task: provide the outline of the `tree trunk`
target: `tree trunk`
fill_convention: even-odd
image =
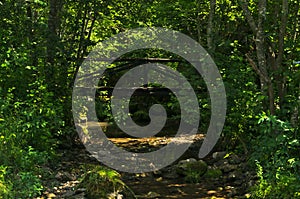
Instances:
[[[285,69],[282,65],[284,52],[284,40],[286,33],[287,26],[288,20],[288,0],[282,0],[282,9],[281,22],[279,31],[278,42],[278,53],[275,65],[277,68],[278,72],[276,78],[275,77],[276,81],[278,90],[279,104],[280,108],[282,106],[284,102],[284,98],[286,91],[285,85],[286,81],[284,74],[286,70]]]
[[[196,23],[197,31],[197,35],[198,39],[197,37],[199,43],[201,44],[201,32],[202,28],[200,14],[199,14],[201,11],[200,4],[201,6],[201,1],[199,0],[197,2],[197,14]]]
[[[210,9],[208,22],[207,29],[207,42],[208,52],[212,54],[210,55],[213,56],[215,48],[214,41],[214,31],[213,33],[214,25],[214,20],[215,12],[216,0],[210,0]]]
[[[274,115],[276,110],[275,103],[275,97],[272,81],[268,73],[267,66],[268,68],[266,53],[267,55],[265,38],[264,31],[264,22],[266,18],[266,0],[259,0],[258,5],[258,14],[257,25],[249,9],[247,0],[240,0],[242,8],[247,20],[249,25],[251,28],[255,36],[256,53],[257,59],[257,65],[247,54],[247,58],[253,68],[260,77],[260,81],[261,89],[262,93],[268,96],[270,114]]]
[[[61,22],[59,14],[62,8],[62,4],[61,0],[49,0],[49,7],[48,28],[47,49],[47,57],[46,61],[47,61],[44,72],[47,83],[48,84],[51,91],[55,91],[56,84],[55,81],[55,60],[59,38],[57,34],[58,30],[60,26],[60,22]]]

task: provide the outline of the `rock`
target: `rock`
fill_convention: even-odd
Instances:
[[[116,198],[117,199],[123,199],[123,195],[122,194],[118,194]]]
[[[226,165],[224,165],[220,167],[219,168],[225,172],[223,173],[227,173],[235,170],[238,168],[238,165],[224,164]]]
[[[151,199],[156,198],[162,197],[161,196],[161,195],[155,192],[150,192],[152,191],[148,192],[148,195],[147,193],[146,198],[153,198]]]
[[[217,167],[223,167],[224,165],[228,165],[229,164],[228,160],[224,159],[222,159],[214,163],[214,166]]]
[[[61,172],[59,171],[55,176],[56,179],[62,181],[71,181],[76,179],[76,177],[71,174],[67,172]]]
[[[110,199],[123,199],[123,195],[118,193],[112,193],[108,195],[107,198]]]
[[[242,161],[242,159],[238,156],[235,154],[231,154],[233,155],[230,155],[229,159],[229,163],[232,164],[240,164]]]
[[[70,199],[86,199],[85,194],[86,193],[79,193],[81,194],[77,194],[69,198]]]
[[[71,190],[67,190],[69,191],[66,191],[66,193],[62,195],[62,198],[66,198],[76,195],[76,192]]]
[[[231,198],[237,195],[237,191],[236,188],[232,188],[228,194],[226,195],[230,198]]]
[[[186,164],[189,163],[193,162],[197,162],[197,160],[193,158],[189,158],[189,159],[179,161],[178,165]]]
[[[47,197],[48,199],[55,198],[57,196],[53,193],[49,193],[48,195],[47,193]]]
[[[251,180],[248,182],[247,181],[247,186],[250,187],[251,187],[255,186],[256,182],[257,181]]]
[[[160,177],[156,179],[157,182],[161,182],[163,179],[164,178]]]
[[[75,190],[75,194],[77,194],[85,192],[87,190],[84,188],[77,188],[79,189]]]
[[[63,176],[63,173],[59,171],[55,176],[56,179],[58,180],[62,180]]]
[[[160,170],[156,170],[158,171],[154,171],[153,174],[153,175],[157,177],[161,177],[162,175],[162,171]]]
[[[243,174],[239,171],[236,170],[231,172],[228,174],[228,180],[232,181],[237,180],[235,181],[243,179]]]
[[[234,180],[238,177],[237,176],[235,172],[233,172],[229,174],[228,177],[230,180]]]
[[[238,180],[235,180],[233,184],[236,186],[242,186],[244,184],[244,180],[240,179],[236,179]]]
[[[206,173],[204,175],[205,178],[217,178],[221,177],[223,173],[222,172],[221,170],[216,168],[217,169],[210,169],[212,168],[208,169]]]
[[[227,152],[214,152],[212,155],[213,159],[215,159],[217,161],[223,159],[224,159],[225,155],[226,157]]]
[[[206,192],[208,193],[206,194],[213,195],[217,193],[218,192],[214,190],[210,190]]]
[[[182,161],[177,165],[177,169],[176,170],[179,175],[183,175],[184,176],[188,175],[189,172],[197,172],[197,175],[201,176],[204,175],[207,170],[208,166],[203,160],[196,161],[190,160],[188,161]]]
[[[179,178],[179,176],[176,170],[176,168],[172,168],[174,169],[169,169],[162,173],[162,177],[166,179],[175,179]]]

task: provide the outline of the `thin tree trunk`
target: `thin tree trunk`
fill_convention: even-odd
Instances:
[[[202,31],[201,20],[199,12],[200,14],[200,5],[201,1],[199,0],[197,2],[197,14],[196,23],[197,31],[197,35],[198,39],[197,37],[199,43],[201,44],[201,29]]]
[[[286,79],[284,76],[285,69],[284,68],[282,65],[284,52],[284,40],[286,33],[287,26],[288,20],[288,0],[282,0],[282,9],[281,22],[279,31],[278,42],[278,53],[275,65],[277,69],[278,73],[277,74],[276,80],[278,91],[279,102],[280,108],[283,104],[285,93],[285,83]]]
[[[62,8],[62,5],[61,0],[49,0],[49,7],[48,28],[47,49],[47,62],[45,68],[45,77],[50,89],[54,91],[57,90],[53,87],[57,86],[55,84],[55,64],[56,50],[59,39],[58,38],[57,32],[60,25],[60,18],[59,14]]]
[[[82,22],[81,29],[80,38],[77,54],[77,60],[81,60],[80,59],[82,56],[82,50],[85,36],[86,28],[88,27],[86,27],[88,19],[87,17],[88,11],[88,9],[85,3],[84,8],[84,12]]]
[[[241,6],[245,15],[249,25],[251,28],[255,36],[256,36],[255,41],[256,48],[257,64],[248,56],[247,57],[251,65],[259,76],[260,77],[260,81],[262,93],[263,93],[267,96],[268,96],[270,114],[274,115],[276,110],[275,103],[275,97],[272,81],[270,77],[269,76],[267,68],[266,47],[265,37],[264,32],[264,22],[266,18],[266,0],[259,0],[258,5],[258,16],[257,25],[248,7],[248,3],[247,0],[240,0],[241,4]]]
[[[38,66],[38,61],[36,53],[36,45],[34,43],[34,33],[35,35],[34,28],[34,18],[32,9],[31,4],[31,2],[27,1],[27,6],[26,13],[28,20],[28,39],[30,43],[31,47],[31,64],[36,67]]]
[[[214,26],[214,18],[215,12],[216,0],[210,0],[210,9],[208,22],[207,29],[207,42],[208,52],[213,56],[215,48],[214,41],[214,36],[213,32]]]

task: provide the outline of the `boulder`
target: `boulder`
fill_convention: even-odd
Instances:
[[[216,161],[223,159],[224,159],[225,155],[226,157],[227,152],[223,151],[224,152],[214,152],[212,155],[213,159]]]
[[[207,170],[208,166],[207,163],[202,160],[197,161],[191,160],[187,160],[185,161],[181,161],[177,166],[176,170],[178,174],[183,176],[187,176],[189,172],[197,172],[198,175],[201,176],[205,174]]]
[[[205,174],[204,175],[205,178],[218,178],[222,176],[223,174],[221,170],[217,168],[209,168]]]

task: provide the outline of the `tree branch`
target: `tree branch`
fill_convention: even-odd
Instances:
[[[257,27],[255,23],[255,21],[248,7],[248,3],[247,0],[239,0],[243,11],[245,15],[249,25],[250,25],[250,29],[251,28],[253,33],[256,35],[257,33]]]
[[[282,0],[282,10],[281,21],[278,39],[278,54],[276,62],[277,66],[280,66],[282,62],[283,58],[284,50],[284,38],[286,33],[288,18],[288,14],[289,10],[288,5],[288,0]]]
[[[257,66],[257,65],[253,60],[247,53],[246,55],[245,55],[250,64],[254,70],[260,77],[261,78],[267,83],[270,83],[271,82],[270,78],[265,75]]]

